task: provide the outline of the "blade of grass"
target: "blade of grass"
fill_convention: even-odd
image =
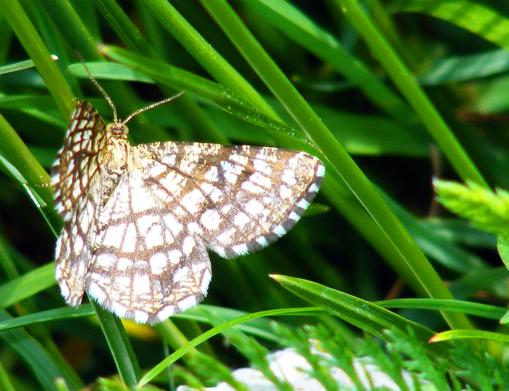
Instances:
[[[337,175],[349,188],[373,219],[395,251],[400,253],[404,264],[399,265],[398,270],[406,269],[406,273],[413,273],[415,278],[430,297],[448,299],[452,297],[436,272],[405,229],[389,208],[364,174],[351,158],[340,143],[335,139],[321,120],[246,28],[228,4],[222,0],[211,2],[200,1],[232,41],[239,51],[246,59],[273,93],[277,97],[293,118],[314,142],[325,158],[325,162],[329,169],[329,175]],[[444,317],[451,327],[466,328],[471,327],[470,323],[464,315],[443,313]]]
[[[54,268],[54,264],[51,262],[27,273],[17,278],[0,285],[0,308],[5,308],[34,295],[54,285],[55,285]]]
[[[82,389],[84,385],[75,381],[73,377],[66,376],[66,371],[60,368],[43,346],[25,330],[20,329],[18,330],[13,330],[0,333],[0,337],[3,341],[20,355],[31,369],[44,389],[50,391],[54,391],[54,382],[56,378],[63,378],[70,390],[78,390]],[[4,312],[0,312],[0,323],[11,318]]]
[[[102,329],[120,375],[125,384],[129,387],[135,387],[141,372],[138,362],[124,328],[120,319],[115,316],[104,309],[97,303],[91,300],[92,305],[98,317]]]
[[[509,49],[509,19],[505,18],[493,9],[473,1],[463,0],[406,0],[397,2],[393,5],[393,9],[399,12],[420,12],[428,14],[454,24],[479,36],[505,49]]]
[[[433,333],[431,330],[415,322],[408,320],[377,305],[345,293],[308,280],[279,275],[271,275],[270,277],[277,281],[282,286],[315,306],[319,307],[351,324],[356,326],[369,333],[381,338],[387,338],[384,329],[397,329],[404,333],[409,326],[412,329],[417,337],[422,340],[428,340]]]
[[[80,17],[69,1],[65,0],[56,0],[52,2],[52,12],[51,16],[60,30],[61,34],[65,36],[70,46],[82,56],[89,60],[99,61],[103,59],[100,52],[101,45],[95,41],[86,24]],[[113,84],[103,83],[102,87],[108,92],[118,108],[121,107],[131,114],[142,105],[128,86],[118,83]],[[146,130],[142,133],[132,132],[131,136],[139,142],[141,138],[146,137],[150,134],[159,139],[163,139],[168,136],[164,130],[154,125],[147,122],[143,112],[132,120],[141,128]]]
[[[0,152],[6,159],[10,163],[14,166],[27,181],[31,188],[35,189],[44,202],[49,205],[53,205],[53,197],[49,186],[50,180],[49,176],[46,172],[40,165],[15,131],[0,113],[0,138],[2,142],[0,145]]]
[[[100,11],[102,15],[107,21],[127,47],[140,53],[146,53],[153,57],[156,53],[145,39],[136,26],[129,18],[115,0],[99,0],[94,3]]]
[[[16,391],[14,387],[14,386],[9,378],[9,376],[1,362],[0,363],[0,389],[4,390],[5,391]]]
[[[174,38],[178,40],[193,57],[202,59],[201,65],[217,80],[228,87],[229,85],[234,92],[248,101],[253,103],[261,112],[269,117],[275,117],[276,115],[272,109],[250,84],[245,81],[205,40],[178,12],[171,4],[163,0],[147,0],[143,3],[151,12],[154,17],[158,19],[162,26],[172,34]],[[224,72],[225,69],[229,71]]]
[[[14,329],[22,327],[31,326],[35,324],[55,321],[60,320],[76,319],[86,317],[90,317],[95,315],[95,311],[90,304],[85,304],[77,308],[65,307],[42,311],[27,315],[17,317],[0,322],[0,332]]]
[[[3,12],[8,22],[35,65],[44,80],[46,85],[56,102],[63,116],[66,117],[73,110],[73,94],[59,69],[52,59],[51,55],[28,17],[20,4],[18,0],[0,0],[0,4]]]
[[[482,270],[469,273],[451,282],[450,283],[450,288],[456,297],[461,298],[466,298],[476,294],[479,291],[489,290],[495,292],[497,291],[493,289],[498,284],[505,286],[505,281],[507,278],[507,270],[504,265],[500,267]]]
[[[399,58],[396,53],[361,8],[357,0],[334,0],[338,10],[344,14],[362,37],[377,59],[382,65],[395,84],[421,119],[423,123],[451,164],[463,180],[471,180],[486,187],[488,185],[477,168],[422,89],[419,86],[416,80]]]
[[[282,309],[275,309],[251,313],[225,322],[205,332],[192,340],[185,346],[179,349],[163,360],[146,373],[140,380],[137,387],[142,387],[151,381],[163,371],[192,349],[216,335],[235,326],[248,321],[262,317],[277,316],[287,316],[298,315],[304,312],[310,312],[309,308],[286,308]]]
[[[26,179],[21,174],[0,152],[0,169],[23,188],[35,206],[41,213],[52,230],[54,226],[58,226],[60,222],[60,217],[55,213],[54,208],[50,205],[46,204],[35,190],[31,188]],[[53,234],[57,235],[57,232],[53,230]]]
[[[54,53],[58,53],[59,57],[59,67],[62,71],[69,65],[69,57],[68,48],[65,43],[65,39],[51,19],[50,14],[52,12],[52,8],[44,4],[46,0],[33,0],[23,4],[28,15],[48,48]],[[72,91],[76,94],[81,95],[81,90],[77,81],[64,73],[63,75]]]
[[[430,310],[455,311],[490,319],[494,319],[498,320],[507,312],[506,308],[479,303],[457,300],[418,299],[413,298],[411,299],[398,299],[377,301],[376,304],[385,308],[406,308]]]
[[[67,41],[73,43],[73,47],[75,50],[79,50],[81,57],[92,59],[99,59],[99,54],[98,49],[94,39],[87,27],[82,21],[80,17],[74,8],[71,2],[64,0],[51,0],[51,15],[56,25],[60,27],[60,28],[65,27],[65,36]]]
[[[466,56],[451,56],[436,62],[423,74],[419,76],[419,81],[421,85],[430,86],[434,86],[447,83],[468,81],[507,72],[509,69],[509,52],[505,49],[499,49]]]
[[[154,59],[161,59],[161,54],[148,43],[136,26],[129,18],[115,0],[100,0],[95,3],[120,38],[129,49]],[[218,128],[209,120],[195,101],[190,97],[185,95],[175,102],[177,112],[184,117],[191,129],[200,129],[201,133],[206,136],[206,140],[223,144],[227,144],[228,140]],[[164,91],[169,97],[174,92],[167,89]]]
[[[23,60],[25,61],[21,61],[14,63],[6,65],[0,66],[0,75],[3,75],[9,73],[17,72],[22,70],[29,69],[35,67],[34,61],[30,60]],[[52,55],[51,56],[53,60],[58,60],[58,56]]]
[[[509,335],[493,332],[478,330],[451,330],[435,334],[429,341],[431,343],[441,342],[456,339],[481,339],[492,340],[501,343],[505,344],[509,342]]]
[[[395,94],[374,74],[358,59],[348,52],[334,36],[323,29],[306,15],[290,3],[282,0],[262,0],[248,1],[244,0],[245,5],[254,10],[258,15],[284,34],[285,34],[329,65],[335,70],[342,74],[355,85],[360,88],[369,99],[382,110],[403,123],[409,123],[408,108],[404,102]]]
[[[103,50],[106,55],[115,60],[136,70],[149,76],[160,83],[165,85],[195,93],[213,102],[219,107],[237,117],[261,127],[272,130],[283,135],[294,138],[298,141],[302,142],[304,138],[298,131],[253,109],[251,105],[247,102],[242,100],[220,85],[216,83],[194,74],[169,65],[160,61],[150,60],[144,57],[119,48],[107,46]]]
[[[246,312],[223,307],[213,306],[212,305],[200,304],[199,306],[188,310],[183,313],[177,314],[176,317],[180,319],[191,319],[203,323],[209,324],[209,320],[203,315],[202,309],[214,313],[219,317],[226,320],[230,320],[247,314]],[[258,319],[238,326],[241,331],[247,334],[253,335],[258,338],[262,338],[270,341],[277,342],[277,336],[274,335],[270,329],[270,321],[265,319]],[[313,316],[319,309],[312,307],[305,307],[310,311],[306,312],[304,311],[298,314],[304,316]]]

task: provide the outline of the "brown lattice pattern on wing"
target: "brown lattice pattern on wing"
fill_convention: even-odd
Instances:
[[[90,104],[86,102],[77,102],[70,124],[64,139],[64,145],[58,154],[57,159],[52,168],[52,182],[57,210],[66,221],[70,218],[70,213],[80,207],[86,198],[86,194],[99,170],[99,151],[104,147],[105,139],[105,126],[103,120]]]
[[[232,147],[201,143],[154,143],[131,147],[127,140],[127,127],[119,123],[106,126],[90,104],[78,103],[62,150],[54,167],[54,183],[57,206],[66,224],[57,242],[56,259],[56,276],[66,303],[78,306],[85,290],[102,305],[119,316],[142,322],[158,322],[199,302],[206,294],[211,276],[211,269],[207,248],[224,257],[242,255],[267,245],[286,233],[299,219],[318,190],[324,174],[324,167],[318,159],[308,154],[275,148],[242,146]]]

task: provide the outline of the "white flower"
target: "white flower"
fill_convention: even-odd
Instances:
[[[293,348],[287,348],[267,355],[267,359],[271,370],[277,378],[290,384],[295,391],[326,391],[325,387],[315,378],[311,376],[312,367],[308,361]],[[377,366],[371,363],[368,357],[354,359],[353,365],[359,379],[367,390],[372,385],[378,388],[399,391],[400,389],[390,376],[384,372]],[[233,371],[232,375],[238,382],[242,383],[251,391],[278,391],[277,387],[258,370],[251,368],[242,368]],[[336,382],[337,386],[342,390],[355,390],[354,382],[341,368],[329,365],[330,375]],[[327,353],[313,349],[312,353],[318,356],[323,366],[332,361],[332,357]],[[223,382],[214,387],[204,388],[208,391],[236,391],[228,384]],[[414,384],[409,373],[403,372],[403,378],[409,389]],[[437,389],[428,383],[421,383],[421,388],[429,391]],[[176,391],[191,391],[196,389],[185,386],[179,386]]]

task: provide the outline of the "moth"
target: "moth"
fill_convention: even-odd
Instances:
[[[318,158],[306,153],[268,147],[232,146],[204,143],[158,142],[133,146],[129,144],[127,123],[134,115],[168,101],[174,97],[137,111],[121,122],[117,117],[116,110],[106,92],[99,86],[113,109],[114,121],[107,125],[89,102],[78,101],[60,151],[52,169],[52,184],[56,206],[65,223],[56,245],[56,278],[65,301],[72,306],[79,306],[85,291],[105,308],[120,317],[151,324],[163,321],[174,314],[196,305],[206,294],[212,274],[208,251],[212,251],[227,259],[258,250],[275,241],[295,225],[317,193],[325,173],[325,167]]]

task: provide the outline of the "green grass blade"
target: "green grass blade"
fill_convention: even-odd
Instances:
[[[362,91],[369,99],[383,111],[404,123],[409,123],[408,108],[405,103],[384,84],[377,75],[376,75],[344,48],[341,42],[290,3],[282,0],[244,0],[245,4],[255,11],[259,16],[268,22],[274,27],[294,40],[343,75]]]
[[[0,323],[0,332],[33,325],[36,324],[56,321],[61,320],[76,319],[94,316],[96,313],[91,304],[84,304],[77,308],[65,307],[42,311],[27,315],[20,316],[12,319],[5,320]]]
[[[146,373],[140,380],[138,384],[139,387],[146,385],[163,371],[175,362],[180,358],[200,344],[206,341],[216,335],[235,326],[257,318],[275,316],[287,316],[298,315],[311,312],[309,308],[285,308],[283,309],[276,309],[251,313],[225,322],[203,333],[189,342],[190,343],[179,349],[163,360]]]
[[[50,180],[49,176],[32,154],[15,131],[0,113],[0,138],[3,142],[0,146],[0,152],[6,159],[9,163],[13,165],[32,188],[37,190],[37,192],[44,202],[49,205],[53,205],[53,197],[49,186]]]
[[[98,48],[93,37],[90,33],[87,27],[73,7],[71,2],[64,0],[52,0],[51,9],[51,16],[55,23],[63,31],[68,42],[72,42],[74,49],[78,51],[81,56],[88,59],[99,59],[99,53]]]
[[[67,117],[73,108],[73,94],[59,69],[53,60],[48,50],[28,17],[20,4],[18,0],[0,0],[0,5],[2,5],[2,10],[8,22],[35,65],[44,80],[46,85],[56,102],[63,116]]]
[[[394,3],[394,10],[401,12],[418,12],[428,14],[458,26],[475,34],[505,49],[509,49],[509,19],[505,18],[493,9],[472,1],[464,0],[407,0]]]
[[[14,387],[14,386],[9,378],[9,376],[4,367],[0,361],[0,389],[6,391],[16,391]]]
[[[451,330],[435,334],[430,340],[430,343],[442,342],[457,339],[478,339],[491,340],[503,344],[509,343],[509,335],[493,332],[477,330]]]
[[[319,307],[351,324],[356,326],[369,333],[381,338],[386,338],[385,329],[396,329],[404,333],[409,326],[412,329],[417,337],[422,340],[428,340],[433,333],[430,329],[408,320],[377,305],[345,293],[308,280],[279,275],[271,275],[271,277],[284,287],[296,295],[302,298],[315,306]]]
[[[39,342],[24,330],[13,330],[0,333],[0,337],[4,342],[8,346],[20,355],[31,369],[44,389],[50,391],[54,391],[54,383],[56,378],[63,378],[70,390],[77,390],[82,389],[83,384],[77,383],[71,378],[66,376],[65,371],[53,360],[51,356]],[[9,319],[9,318],[3,311],[0,315],[0,323]]]
[[[211,101],[222,109],[237,117],[263,128],[272,130],[285,136],[291,137],[301,142],[305,142],[305,137],[296,130],[279,121],[273,119],[256,110],[253,110],[252,106],[218,84],[191,73],[169,65],[160,61],[150,60],[145,57],[129,52],[123,49],[112,47],[104,47],[105,54],[127,66],[146,75],[164,85],[180,89],[197,94],[201,97],[205,98]]]
[[[450,163],[464,180],[471,180],[486,186],[486,182],[477,168],[441,116],[435,108],[425,93],[419,86],[416,80],[399,58],[396,53],[361,8],[357,0],[334,0],[338,10],[344,14],[363,38],[377,59],[383,66],[385,70],[413,108]]]
[[[138,362],[120,319],[104,309],[91,299],[91,302],[95,310],[105,337],[115,362],[116,366],[123,381],[128,387],[134,387],[136,384],[141,372]]]
[[[467,298],[481,291],[494,289],[497,285],[501,285],[505,286],[504,282],[507,277],[507,270],[504,265],[500,267],[485,269],[466,274],[450,283],[450,288],[456,297],[461,298]]]
[[[218,317],[225,320],[229,320],[243,316],[247,314],[246,312],[224,307],[202,304],[198,305],[200,306],[188,310],[183,313],[177,314],[175,317],[179,319],[184,319],[193,320],[201,323],[210,324],[209,319],[203,315],[203,309],[214,314]],[[245,333],[270,341],[277,342],[279,338],[270,331],[270,322],[268,319],[260,318],[249,322],[244,323],[238,326],[238,329]],[[298,314],[304,316],[311,316],[315,315],[317,311],[322,311],[322,309],[312,307],[306,307],[307,311],[303,311]]]
[[[102,15],[119,36],[126,46],[141,53],[149,53],[151,56],[155,54],[148,42],[145,39],[136,26],[129,18],[115,0],[99,0],[94,3],[101,12]]]
[[[5,308],[34,295],[56,284],[54,273],[54,264],[51,262],[10,281],[0,285],[0,308]]]
[[[159,59],[163,57],[161,52],[151,46],[145,39],[134,23],[133,23],[116,2],[115,0],[100,0],[96,4],[117,34],[128,48],[133,51],[148,57],[155,59]],[[197,103],[190,97],[185,95],[174,103],[175,109],[185,120],[190,129],[200,129],[206,140],[223,144],[228,144],[228,140],[212,121],[207,118]],[[169,96],[174,94],[173,89],[163,89],[164,93]],[[194,136],[189,136],[187,140],[192,140]]]
[[[132,81],[155,84],[154,79],[121,64],[108,62],[85,62],[86,65],[90,72],[96,79],[101,80],[103,79],[108,80]],[[67,71],[74,76],[86,79],[89,77],[87,72],[82,63],[77,63],[69,65]],[[106,47],[105,51],[109,51]]]
[[[275,113],[272,109],[250,84],[245,81],[211,46],[178,12],[171,4],[163,0],[147,0],[143,3],[151,12],[153,16],[159,20],[162,26],[170,32],[190,53],[192,55],[201,59],[201,65],[217,80],[223,84],[231,87],[234,92],[248,101],[253,103],[264,114],[270,117],[274,117]]]
[[[448,57],[440,61],[435,62],[423,75],[419,76],[419,81],[421,85],[428,86],[436,86],[441,84],[474,80],[506,72],[509,70],[509,52],[505,49],[499,49],[484,53],[480,53],[467,56],[458,56]]]
[[[506,312],[506,308],[485,304],[459,300],[447,300],[425,299],[393,299],[389,300],[377,301],[376,304],[386,308],[409,308],[416,309],[433,310],[457,312],[462,312],[466,314],[473,315],[485,318],[499,320]]]
[[[447,238],[441,237],[433,228],[423,223],[402,207],[388,196],[384,194],[384,198],[391,208],[415,239],[423,251],[429,256],[448,268],[463,274],[472,272],[486,267],[485,262],[478,256],[453,243]]]
[[[0,75],[16,72],[23,70],[28,69],[35,67],[34,61],[30,60],[23,60],[25,61],[21,61],[14,63],[6,65],[0,66]],[[52,55],[52,60],[56,60],[58,59],[56,56]]]

